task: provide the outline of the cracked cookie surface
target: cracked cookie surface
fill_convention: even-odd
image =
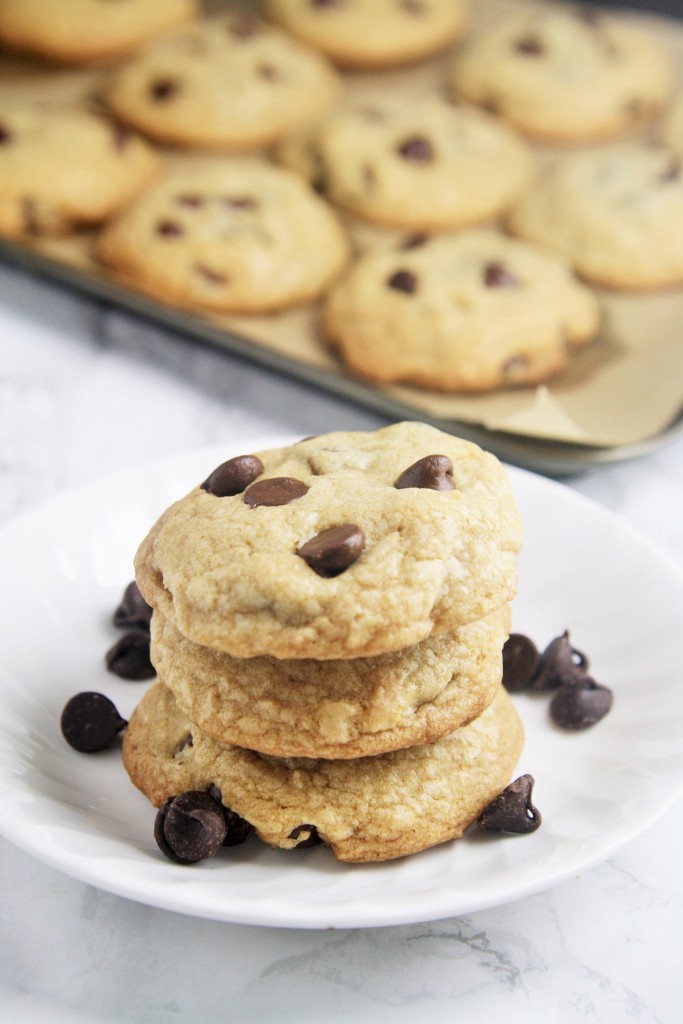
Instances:
[[[348,364],[360,374],[373,380],[408,383],[443,391],[476,391],[544,381],[567,367],[571,350],[587,343],[596,335],[600,320],[599,304],[593,293],[575,278],[568,265],[541,250],[489,230],[414,239],[396,249],[372,250],[356,260],[326,296],[323,319],[326,334]]]
[[[262,468],[249,485],[221,498],[199,486],[168,509],[152,528],[136,554],[136,575],[142,594],[190,640],[241,657],[269,655],[281,658],[339,659],[371,656],[407,647],[431,635],[480,619],[508,603],[516,592],[517,556],[522,540],[522,526],[505,469],[496,458],[475,445],[420,423],[399,423],[374,432],[338,432],[307,439],[289,447],[258,453]],[[364,547],[353,563],[336,575],[322,575],[300,553],[311,540],[343,524],[363,531]]]
[[[370,221],[389,226],[417,229],[442,229],[472,225],[492,219],[509,208],[530,179],[532,164],[530,154],[515,133],[500,119],[474,107],[452,105],[434,94],[414,99],[380,98],[350,105],[329,117],[310,132],[286,140],[277,152],[278,159],[304,174],[308,172],[320,190],[339,206]]]
[[[195,0],[117,0],[113,2],[98,0],[0,0],[0,40],[9,46],[67,63],[98,61],[127,53],[154,36],[192,19],[197,14],[198,6]]]
[[[160,142],[241,151],[263,147],[321,115],[335,98],[339,87],[337,75],[324,57],[277,28],[245,15],[233,15],[192,24],[153,42],[114,75],[106,91],[106,101],[120,118]]]
[[[260,839],[273,846],[288,849],[298,846],[302,829],[319,836],[339,860],[353,862],[381,861],[408,855],[459,836],[509,781],[523,745],[523,725],[502,686],[490,706],[474,722],[436,741],[385,754],[351,760],[321,760],[302,758],[275,758],[212,740],[193,727],[179,710],[169,689],[157,682],[146,693],[131,718],[124,737],[123,760],[132,782],[158,807],[169,796],[214,785],[220,789],[224,804],[254,826]]]
[[[476,718],[493,701],[502,677],[502,647],[507,635],[509,611],[506,607],[486,618],[448,633],[434,635],[407,650],[366,659],[315,661],[307,659],[283,660],[268,657],[241,659],[191,643],[156,610],[152,622],[152,659],[160,679],[171,689],[179,707],[201,731],[217,740],[273,755],[345,759],[381,753],[419,743],[431,742]]]
[[[636,290],[676,285],[683,282],[683,236],[678,228],[683,221],[683,174],[679,157],[665,146],[640,142],[630,142],[610,146],[589,153],[573,154],[549,166],[541,180],[525,193],[510,213],[509,226],[516,235],[545,246],[567,259],[585,279],[611,287]]]
[[[103,232],[96,245],[99,258],[125,278],[130,285],[173,304],[192,304],[236,312],[261,312],[314,299],[343,267],[349,255],[348,239],[335,212],[295,174],[253,158],[225,158],[185,172],[170,174],[152,187]]]
[[[312,3],[308,0],[267,0],[266,13],[293,33],[324,52],[339,65],[346,68],[387,68],[420,60],[440,51],[459,39],[467,26],[469,5],[463,0],[347,0],[343,3],[327,2]]]
[[[553,143],[584,144],[633,132],[662,108],[674,89],[675,77],[672,55],[639,26],[606,17],[593,10],[546,10],[510,13],[481,35],[474,38],[458,52],[448,80],[455,94],[496,111],[528,135]]]
[[[12,237],[62,234],[79,225],[95,224],[115,214],[156,176],[159,166],[156,156],[142,139],[99,116],[80,109],[68,110],[44,104],[9,102],[0,103],[0,233]]]

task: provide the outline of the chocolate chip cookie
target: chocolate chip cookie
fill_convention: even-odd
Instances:
[[[363,376],[376,381],[405,382],[442,391],[478,391],[544,381],[566,367],[572,351],[595,337],[600,318],[598,301],[592,292],[575,278],[568,265],[543,251],[488,229],[412,240],[397,249],[382,249],[362,254],[328,294],[324,309],[324,329],[346,363]]]
[[[327,119],[305,138],[291,140],[278,151],[278,158],[301,172],[308,171],[317,186],[338,205],[375,223],[413,229],[444,229],[480,223],[496,217],[513,203],[529,180],[533,164],[525,146],[501,120],[473,107],[455,106],[434,95],[411,99],[388,97],[348,106]]]
[[[468,19],[468,4],[463,0],[267,0],[266,10],[270,17],[278,21],[293,33],[325,53],[343,68],[386,68],[414,62],[441,51],[460,38],[466,27]]]
[[[0,103],[0,233],[13,238],[37,235],[59,235],[78,225],[98,223],[113,215],[155,177],[159,168],[157,157],[143,140],[103,118],[82,110],[6,101]]]
[[[448,633],[436,634],[401,652],[342,661],[283,660],[267,657],[240,659],[190,642],[156,610],[152,625],[152,657],[160,679],[171,689],[181,711],[204,733],[217,740],[273,755],[346,759],[381,753],[420,743],[431,742],[476,718],[492,701],[501,683],[502,647],[507,635],[509,611],[506,607],[486,618]]]
[[[168,143],[242,151],[266,146],[322,114],[337,94],[338,82],[336,74],[325,58],[278,28],[263,23],[250,16],[236,14],[187,26],[148,45],[113,77],[106,92],[106,101],[118,117],[156,140]]]
[[[560,10],[550,6],[536,11],[510,12],[458,51],[448,82],[456,94],[502,114],[526,134],[555,143],[587,143],[632,132],[659,111],[669,99],[675,82],[673,57],[639,25],[634,25],[607,17],[589,8]]]
[[[170,690],[157,682],[146,693],[131,718],[124,737],[124,763],[132,781],[157,807],[169,797],[188,791],[219,790],[224,804],[255,828],[258,837],[272,846],[290,849],[319,837],[340,861],[358,862],[383,861],[411,854],[459,836],[509,782],[523,744],[523,726],[502,686],[492,704],[474,722],[436,741],[372,757],[349,760],[319,760],[304,758],[275,758],[216,741],[198,731],[177,708]]]
[[[10,47],[66,63],[84,63],[112,58],[129,52],[152,37],[192,19],[197,13],[197,0],[118,0],[111,2],[100,0],[0,0],[0,41]]]
[[[420,423],[401,423],[373,432],[336,432],[305,440],[292,446],[229,460],[162,515],[138,549],[135,572],[142,595],[190,640],[239,657],[338,659],[373,656],[416,644],[435,632],[445,632],[482,618],[509,602],[516,591],[516,563],[523,530],[507,474],[496,458],[472,444]]]
[[[131,286],[172,304],[251,313],[277,309],[315,298],[343,268],[349,256],[349,243],[336,213],[302,180],[293,173],[258,160],[224,158],[195,169],[168,175],[144,194],[101,234],[97,244],[98,257]]]
[[[683,220],[683,176],[680,158],[665,146],[634,142],[607,147],[588,153],[574,154],[556,162],[522,198],[511,212],[509,224],[513,232],[523,238],[542,244],[572,262],[577,271],[588,280],[615,288],[635,290],[677,285],[683,283],[683,236],[679,228]]]

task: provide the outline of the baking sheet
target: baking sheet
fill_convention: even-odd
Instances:
[[[481,396],[448,395],[405,386],[378,386],[364,382],[347,371],[321,340],[317,304],[267,316],[224,316],[193,309],[174,310],[118,284],[91,256],[94,232],[84,232],[58,239],[39,239],[25,245],[2,241],[0,256],[8,262],[138,312],[155,322],[178,329],[192,339],[218,345],[372,407],[392,417],[420,418],[479,441],[510,461],[546,472],[566,473],[597,462],[626,457],[646,451],[680,429],[683,404],[683,288],[647,294],[624,294],[599,290],[604,312],[602,331],[595,344],[575,355],[568,370],[547,385],[503,391]],[[65,70],[5,57],[0,60],[1,95],[28,96],[66,104],[96,101],[107,70]],[[386,91],[414,96],[436,89],[442,81],[449,58],[439,58],[400,72],[344,76],[347,96],[373,96]],[[539,6],[532,0],[479,0],[473,4],[472,31],[478,31],[510,8]],[[667,19],[636,15],[649,30],[658,33],[678,57],[683,81],[683,26]],[[388,243],[393,235],[349,221],[349,227],[360,246]],[[208,159],[206,155],[163,150],[168,166],[181,167]]]

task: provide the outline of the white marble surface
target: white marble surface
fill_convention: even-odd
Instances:
[[[437,923],[355,931],[292,931],[219,924],[149,908],[97,891],[47,867],[0,839],[0,1018],[10,1024],[64,1024],[68,1022],[294,1022],[475,1021],[574,1022],[673,1024],[682,1020],[678,987],[683,937],[683,803],[614,858],[549,891],[508,905]],[[63,488],[94,479],[113,470],[227,438],[380,426],[381,418],[230,358],[142,328],[137,322],[0,267],[0,523]],[[655,541],[683,570],[683,437],[651,455],[584,475],[566,483],[614,511]]]

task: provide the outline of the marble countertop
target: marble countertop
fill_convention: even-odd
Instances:
[[[614,857],[550,890],[504,906],[430,924],[347,931],[294,931],[223,924],[153,909],[98,891],[45,866],[0,838],[0,1015],[9,1024],[111,1021],[150,1023],[180,1021],[288,1022],[302,1019],[327,1022],[484,1021],[499,1015],[505,1021],[670,1024],[681,1019],[677,985],[683,939],[683,803]],[[67,294],[8,269],[0,268],[0,524],[61,490],[119,469],[231,437],[375,428],[387,421],[366,411],[218,352],[192,347],[179,338],[146,327],[129,316]],[[683,570],[683,436],[648,456],[574,477],[565,484],[607,507],[651,539]]]

